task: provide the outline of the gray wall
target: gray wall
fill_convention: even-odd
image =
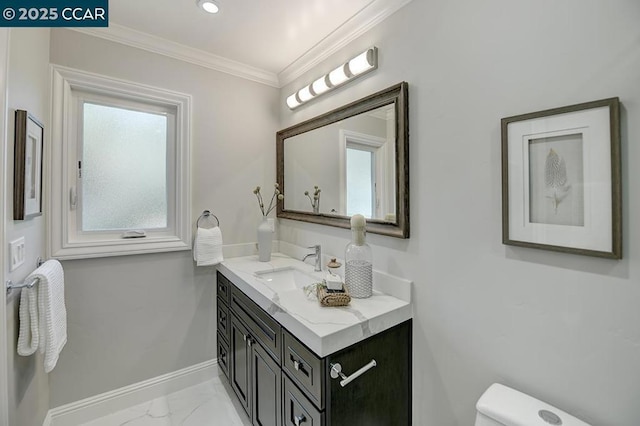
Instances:
[[[163,254],[69,261],[64,262],[69,326],[69,341],[51,377],[51,403],[54,407],[180,369],[215,358],[215,311],[214,272],[212,267],[195,268],[190,251]],[[57,64],[190,94],[193,98],[192,144],[193,222],[204,208],[211,210],[220,220],[225,244],[253,242],[260,215],[252,190],[257,185],[268,187],[275,181],[275,148],[274,137],[278,124],[278,90],[273,88],[155,54],[62,29],[54,29],[51,34],[51,62]]]
[[[7,153],[6,224],[6,240],[7,245],[17,237],[25,236],[26,263],[10,274],[8,264],[4,273],[7,279],[19,282],[35,269],[37,256],[44,257],[44,216],[24,221],[13,221],[13,170],[15,109],[23,109],[33,114],[48,128],[49,111],[48,94],[49,81],[48,66],[50,33],[48,29],[12,29],[10,33],[10,49],[8,83]],[[38,353],[27,358],[17,355],[19,291],[14,291],[7,299],[7,318],[9,405],[9,424],[19,426],[41,424],[49,408],[49,377],[44,371],[42,355]],[[47,149],[49,137],[45,133],[44,148]]]
[[[414,423],[426,426],[473,425],[475,401],[496,380],[548,401],[596,425],[635,426],[640,422],[640,228],[634,220],[640,216],[640,171],[635,162],[640,156],[640,4],[637,0],[493,1],[416,0],[281,91],[281,127],[287,127],[404,80],[410,84],[411,240],[405,241],[369,234],[376,268],[414,281]],[[610,97],[619,95],[622,105],[624,228],[624,260],[615,261],[501,245],[500,121],[502,117]],[[379,47],[380,68],[360,79],[291,112],[285,105],[286,95],[373,44]],[[321,242],[326,254],[343,255],[350,231],[282,220],[279,238],[303,246]]]

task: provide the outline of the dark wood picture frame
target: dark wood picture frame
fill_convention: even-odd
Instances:
[[[32,115],[24,110],[16,110],[15,115],[14,167],[13,210],[13,220],[20,220],[30,219],[42,215],[43,156],[44,148],[44,125]]]
[[[502,188],[503,244],[614,259],[622,259],[622,212],[620,118],[619,97],[600,100],[509,117],[501,119],[502,153]],[[541,209],[547,212],[554,208],[556,216],[561,207],[571,223],[560,223],[551,213],[537,214]],[[579,177],[573,186],[567,171],[572,164],[581,171],[572,173]],[[559,146],[566,149],[567,161],[553,149]]]
[[[373,110],[382,106],[391,104],[395,105],[396,147],[395,155],[396,203],[396,221],[392,223],[374,219],[367,219],[367,232],[399,238],[409,238],[410,233],[409,218],[409,124],[408,83],[402,82],[381,91],[316,117],[277,132],[276,137],[276,153],[277,181],[286,198],[286,191],[284,177],[284,143],[285,139]],[[283,203],[277,203],[277,217],[343,228],[350,228],[350,218],[346,216],[283,209]]]

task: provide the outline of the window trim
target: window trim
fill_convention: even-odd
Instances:
[[[51,64],[52,109],[51,124],[51,147],[47,158],[51,178],[46,188],[49,211],[47,222],[47,256],[59,259],[72,259],[126,255],[185,250],[191,250],[191,224],[190,145],[191,129],[190,116],[192,99],[190,95]],[[70,227],[70,217],[77,215],[77,210],[70,210],[71,190],[75,185],[74,173],[69,173],[69,151],[72,144],[69,139],[77,130],[74,113],[76,98],[72,91],[87,92],[98,95],[113,96],[128,100],[158,105],[176,111],[175,122],[176,129],[175,156],[172,166],[175,172],[175,190],[173,199],[168,201],[174,205],[174,217],[169,226],[173,231],[170,236],[151,233],[141,239],[127,239],[96,235],[91,239],[73,237],[80,232]]]

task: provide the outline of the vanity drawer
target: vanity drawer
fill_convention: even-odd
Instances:
[[[228,344],[230,337],[230,323],[229,312],[228,308],[225,304],[218,301],[217,306],[217,331],[222,335]]]
[[[231,284],[224,275],[217,271],[217,295],[218,299],[222,300],[228,306],[230,302],[230,294]]]
[[[283,426],[324,426],[324,413],[317,410],[311,402],[306,397],[285,374],[283,377],[283,385],[284,389],[283,396],[283,404],[284,408],[283,413],[284,417]]]
[[[323,361],[301,343],[286,330],[283,330],[283,358],[282,362],[283,368],[292,379],[299,386],[308,393],[309,398],[321,409],[324,409],[324,402],[322,397]]]
[[[277,362],[280,366],[281,334],[281,326],[261,308],[247,297],[245,294],[234,286],[231,286],[231,308],[238,316],[249,328],[253,337],[256,338],[263,347]]]
[[[217,355],[218,365],[228,379],[229,375],[229,363],[230,359],[229,354],[229,346],[227,342],[222,338],[220,333],[218,331],[217,340]]]

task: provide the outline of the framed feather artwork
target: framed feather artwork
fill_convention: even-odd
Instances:
[[[502,135],[502,176],[503,244],[615,259],[622,259],[622,231],[619,98],[610,98],[601,100],[510,117],[501,119]]]

